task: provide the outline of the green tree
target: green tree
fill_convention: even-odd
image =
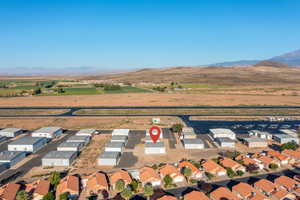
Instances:
[[[59,195],[59,200],[68,200],[69,193],[67,192],[63,193]]]
[[[30,200],[31,199],[29,195],[25,190],[22,190],[18,192],[16,196],[16,200]]]
[[[173,181],[172,177],[171,177],[168,175],[167,175],[163,178],[164,184],[164,186],[167,188],[172,186],[173,185]]]
[[[65,90],[62,88],[58,88],[57,91],[59,94],[64,93],[65,93]]]
[[[192,174],[192,170],[190,168],[186,167],[184,168],[183,169],[183,174],[186,178],[189,182],[189,180]]]
[[[36,88],[35,90],[34,88],[33,95],[37,95],[42,93],[41,88]]]
[[[130,184],[134,193],[137,193],[138,192],[140,187],[141,187],[141,182],[137,181],[139,180],[134,179],[131,183],[132,184]]]
[[[55,171],[51,173],[48,179],[51,184],[51,186],[52,184],[54,188],[56,188],[58,184],[59,184],[61,179],[60,177],[60,173],[56,171]]]
[[[131,188],[130,187],[126,187],[121,193],[121,197],[127,200],[131,198],[133,196],[133,192]]]
[[[239,170],[236,172],[237,176],[243,176],[244,174],[244,172],[240,170]]]
[[[152,185],[150,184],[146,184],[144,187],[144,194],[147,198],[149,200],[152,195],[154,194],[154,190]]]
[[[269,166],[269,168],[275,170],[276,168],[277,170],[279,166],[277,164],[273,163],[272,162]]]
[[[282,151],[286,149],[296,150],[299,146],[299,145],[294,142],[289,142],[284,144],[283,143],[280,147],[281,152]]]
[[[115,187],[115,189],[119,192],[123,191],[125,187],[125,183],[124,180],[120,179],[116,182]]]
[[[42,200],[55,200],[55,196],[52,192],[48,192],[47,194],[43,196]]]
[[[178,133],[182,132],[183,125],[181,123],[177,123],[173,125],[172,126],[171,128],[172,132],[177,132]]]
[[[231,178],[235,177],[236,175],[236,173],[230,168],[225,169],[227,170],[227,176]]]
[[[210,180],[214,177],[214,175],[208,172],[205,172],[206,177]]]

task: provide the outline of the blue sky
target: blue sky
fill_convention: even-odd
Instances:
[[[0,2],[0,67],[4,68],[17,67],[69,67],[90,66],[102,69],[125,69],[151,67],[159,67],[185,65],[198,65],[226,61],[245,59],[262,59],[271,57],[300,48],[300,1],[294,0],[183,0],[94,0],[70,1],[62,0],[10,0]]]

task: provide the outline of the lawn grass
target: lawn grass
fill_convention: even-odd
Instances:
[[[123,88],[122,86],[120,90],[117,90],[105,91],[103,92],[109,94],[122,93],[147,93],[152,92],[146,89],[136,87],[130,86],[124,86]]]
[[[24,90],[36,89],[40,87],[33,85],[20,85],[18,86],[17,86],[10,89]]]

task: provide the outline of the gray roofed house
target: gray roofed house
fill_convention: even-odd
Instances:
[[[0,136],[11,137],[15,137],[23,133],[23,130],[19,128],[7,128],[0,130]]]
[[[243,139],[246,145],[250,148],[258,148],[267,147],[268,145],[268,143],[266,139],[264,139],[256,137],[251,137],[249,138],[245,138]]]
[[[25,158],[26,155],[25,152],[8,151],[2,151],[4,152],[0,152],[0,164],[6,164],[6,165],[8,168],[16,164],[24,158]]]
[[[282,134],[273,134],[273,135],[272,139],[277,142],[281,144],[292,142],[296,142],[294,143],[299,144],[299,139],[296,137],[290,136],[292,135]]]
[[[99,165],[112,166],[116,166],[118,163],[120,159],[121,153],[119,152],[109,152],[105,151],[107,152],[102,152],[97,159],[98,166]]]
[[[209,135],[214,138],[225,138],[225,137],[227,138],[236,139],[236,135],[232,130],[223,128],[216,128],[214,129],[209,129]]]
[[[90,136],[90,138],[93,134],[97,134],[99,132],[95,129],[83,129],[79,130],[76,134],[76,136]]]
[[[77,155],[77,152],[71,151],[51,151],[42,158],[42,166],[70,166],[75,159]]]
[[[128,137],[127,136],[119,135],[113,135],[111,139],[111,142],[120,142],[127,143]]]
[[[90,141],[90,137],[88,136],[72,136],[68,138],[66,142],[83,142],[85,145],[89,143]]]
[[[112,152],[122,152],[123,149],[125,145],[123,142],[109,142],[105,144],[105,151]]]
[[[41,128],[37,130],[32,133],[32,137],[40,137],[53,138],[57,137],[61,135],[63,131],[62,128],[58,127],[45,127]]]
[[[162,154],[166,153],[165,146],[164,142],[155,142],[157,143],[150,142],[146,142],[145,145],[145,154]]]
[[[30,152],[34,152],[38,150],[44,146],[47,143],[48,139],[43,137],[38,137],[24,136],[22,137],[17,139],[8,144],[8,150],[11,151],[19,151]]]
[[[57,148],[57,151],[79,151],[84,147],[84,143],[82,142],[65,142],[61,143]]]
[[[235,141],[229,138],[225,137],[218,137],[220,138],[215,138],[215,140],[220,146],[221,147],[225,147],[234,148],[235,146]]]
[[[200,139],[183,139],[182,141],[185,148],[186,149],[204,149],[204,142]]]

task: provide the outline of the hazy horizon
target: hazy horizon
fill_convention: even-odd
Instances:
[[[135,70],[133,69],[179,66],[196,66],[228,61],[267,59],[299,48],[300,41],[299,34],[300,3],[292,0],[279,0],[275,3],[267,0],[225,1],[162,1],[130,0],[121,2],[113,0],[109,1],[57,1],[42,1],[32,0],[24,1],[16,0],[1,3],[0,12],[1,43],[0,48],[0,66],[1,70],[12,69],[53,69],[70,68],[70,71],[78,69],[95,69],[106,72]]]

